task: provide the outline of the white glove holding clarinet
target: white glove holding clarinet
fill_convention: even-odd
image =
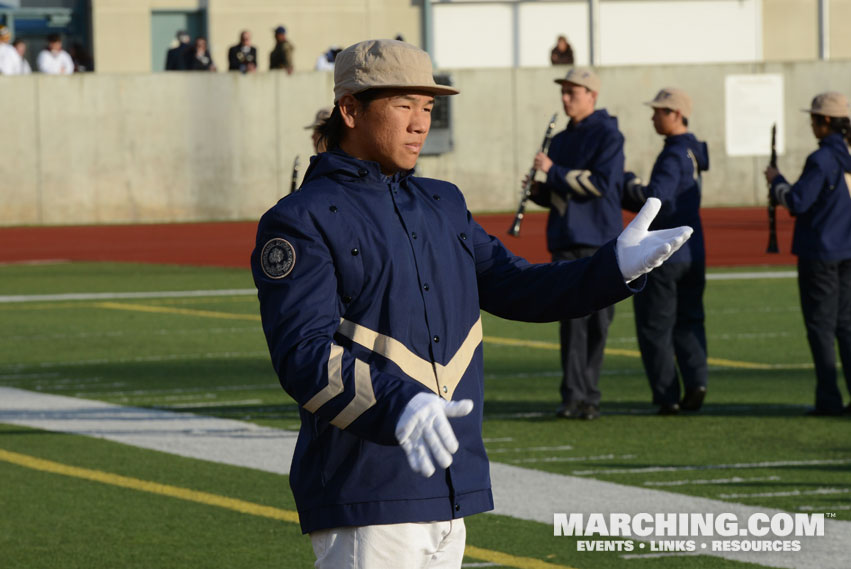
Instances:
[[[452,455],[459,449],[459,444],[448,419],[452,417],[460,417],[468,415],[473,410],[473,401],[469,399],[457,401],[447,401],[432,393],[423,392],[416,395],[409,401],[398,420],[395,433],[400,445],[406,454],[410,467],[427,478],[435,473],[435,463],[445,470],[452,462]]]
[[[658,213],[661,207],[661,202],[658,198],[650,197],[639,212],[618,237],[616,245],[616,255],[619,267],[624,278],[627,283],[659,266],[684,244],[693,233],[693,229],[687,226],[655,231],[648,230],[651,223]]]

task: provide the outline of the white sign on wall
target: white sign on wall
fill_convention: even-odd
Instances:
[[[785,150],[783,79],[782,74],[759,74],[755,75],[727,75],[725,83],[725,103],[726,151],[728,156],[770,156],[770,138],[772,125],[777,124],[776,150],[778,154],[783,154]]]

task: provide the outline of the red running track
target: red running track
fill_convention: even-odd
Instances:
[[[255,236],[256,222],[216,222],[212,223],[192,223],[125,225],[21,227],[0,228],[0,263],[51,261],[61,260],[134,262],[247,268]],[[794,221],[785,210],[778,209],[777,223],[780,254],[765,254],[768,239],[766,208],[706,208],[701,211],[707,246],[707,263],[711,266],[794,265],[796,260],[789,252]],[[510,237],[506,233],[513,219],[513,214],[485,214],[474,217],[490,233],[500,238],[509,249],[533,262],[549,261],[545,240],[546,213],[536,212],[527,214],[519,238]]]

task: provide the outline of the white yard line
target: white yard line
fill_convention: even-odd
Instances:
[[[89,436],[182,456],[287,475],[296,439],[295,432],[262,427],[246,422],[158,410],[118,406],[101,402],[31,392],[14,388],[0,387],[0,423]],[[591,479],[556,474],[493,462],[491,472],[496,508],[493,513],[553,525],[553,513],[609,514],[614,513],[733,513],[743,522],[753,513],[776,514],[781,510],[749,506],[651,489],[623,485]],[[825,537],[802,538],[802,552],[768,553],[715,552],[703,548],[700,553],[771,567],[795,569],[848,569],[848,545],[851,541],[851,521],[825,520]],[[766,466],[846,463],[851,461],[784,461],[759,463]]]
[[[741,469],[778,467],[787,466],[807,466],[840,465],[851,464],[851,459],[827,459],[823,460],[785,461],[771,461],[748,463],[737,463],[713,465],[702,465],[671,467],[650,467],[595,469],[573,471],[573,474],[578,476],[601,474],[640,474],[652,472],[667,472]]]

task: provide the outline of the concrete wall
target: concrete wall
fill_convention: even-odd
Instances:
[[[0,101],[5,109],[4,137],[0,137],[0,225],[255,219],[288,190],[294,156],[300,155],[303,174],[311,148],[308,126],[318,107],[331,103],[332,83],[330,73],[285,74],[81,74],[69,77],[42,76],[0,77]],[[797,177],[807,154],[816,147],[806,114],[800,112],[817,92],[835,89],[851,95],[851,61],[688,66],[606,67],[599,70],[603,85],[599,104],[618,116],[626,141],[627,167],[646,177],[663,142],[650,125],[650,110],[642,104],[662,86],[679,86],[690,92],[694,100],[693,131],[710,145],[711,169],[705,179],[705,205],[752,205],[764,202],[765,185],[761,174],[766,157],[727,157],[725,150],[725,77],[730,74],[779,73],[784,77],[786,153],[780,157],[780,168],[792,178]],[[451,73],[462,93],[454,98],[454,152],[436,157],[422,157],[419,166],[421,175],[450,180],[460,186],[473,211],[507,211],[515,208],[520,179],[528,171],[549,117],[558,110],[560,129],[566,124],[552,68],[455,70]]]

